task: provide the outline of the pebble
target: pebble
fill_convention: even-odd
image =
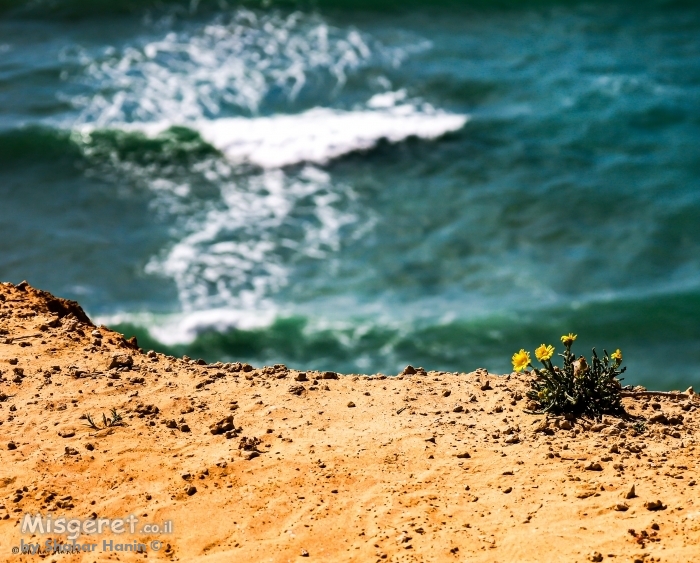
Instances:
[[[185,487],[185,492],[188,496],[192,496],[197,492],[197,488],[193,485],[187,485],[189,486]]]
[[[127,367],[131,368],[133,365],[133,356],[126,354],[114,354],[110,359],[108,363],[107,368],[109,370],[122,367]]]
[[[347,407],[352,408],[356,407],[355,403],[353,401],[349,401],[351,402],[348,402]]]
[[[8,442],[7,447],[8,450],[14,450],[18,447],[17,446],[13,441],[9,441],[11,442]]]
[[[212,434],[216,435],[219,434],[223,434],[230,431],[234,430],[234,419],[233,415],[228,415],[219,421],[213,424],[209,427]]]

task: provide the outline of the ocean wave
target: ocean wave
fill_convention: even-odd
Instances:
[[[396,144],[412,137],[432,140],[463,128],[470,117],[436,110],[427,104],[417,107],[411,104],[402,104],[394,107],[351,111],[317,108],[299,114],[254,118],[226,118],[188,123],[125,123],[115,127],[122,130],[142,133],[150,138],[156,138],[176,125],[194,130],[208,143],[220,151],[231,163],[256,165],[262,168],[277,168],[304,163],[325,164],[331,160],[353,152],[370,150],[383,140]],[[97,129],[91,125],[79,127],[80,133],[89,135]]]
[[[347,373],[377,373],[396,374],[408,363],[436,370],[463,371],[482,366],[496,373],[510,372],[509,359],[514,347],[534,348],[542,342],[555,342],[559,334],[571,331],[578,333],[577,352],[588,353],[591,346],[608,349],[623,348],[629,369],[626,383],[652,385],[656,388],[669,389],[700,383],[694,368],[697,354],[693,318],[700,314],[700,291],[694,290],[658,294],[653,297],[635,298],[621,295],[611,299],[571,305],[563,303],[538,309],[520,310],[491,310],[480,315],[424,318],[381,318],[375,315],[347,314],[339,322],[315,314],[272,312],[260,316],[221,311],[160,318],[129,315],[103,317],[102,321],[130,335],[136,335],[142,347],[156,349],[167,353],[215,360],[248,361],[256,365],[283,363],[301,369],[330,369]],[[196,338],[180,342],[172,338],[181,326],[196,327]]]

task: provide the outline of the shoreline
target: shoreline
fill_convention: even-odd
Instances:
[[[332,372],[300,371],[278,366],[255,367],[239,363],[208,363],[139,351],[137,343],[105,327],[95,327],[77,303],[58,298],[24,284],[0,284],[0,535],[6,548],[48,540],[50,536],[21,534],[21,518],[28,513],[81,519],[138,517],[140,524],[172,522],[173,532],[81,535],[81,539],[99,548],[72,556],[77,561],[113,561],[116,551],[100,551],[103,542],[146,544],[148,561],[484,561],[696,561],[700,555],[700,501],[696,501],[700,399],[692,394],[627,396],[622,400],[629,413],[648,419],[643,433],[621,419],[573,422],[524,412],[527,375],[494,375],[482,370],[456,374],[430,371],[398,376],[346,376]],[[143,561],[144,553],[120,550],[119,561]],[[17,554],[7,560],[32,562],[36,556]],[[53,534],[51,538],[67,541],[66,534]],[[150,542],[163,542],[156,551]]]

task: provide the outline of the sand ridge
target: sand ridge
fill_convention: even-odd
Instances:
[[[36,561],[36,555],[12,555],[11,548],[25,542],[66,541],[66,535],[21,534],[20,521],[24,513],[84,518],[119,518],[134,514],[141,524],[172,522],[173,532],[81,536],[80,541],[138,542],[149,546],[146,554],[108,551],[48,556],[43,560],[108,561],[407,561],[697,561],[700,557],[700,503],[697,499],[699,397],[689,394],[626,397],[625,408],[646,424],[610,418],[599,421],[573,421],[525,413],[528,374],[496,376],[481,369],[464,374],[408,369],[398,377],[347,375],[290,369],[281,365],[258,368],[237,362],[212,364],[139,350],[136,342],[104,327],[94,327],[77,303],[59,299],[25,284],[0,284],[0,561]],[[112,409],[124,420],[109,425]],[[163,542],[157,552],[149,548],[154,540]],[[88,426],[87,413],[98,428]]]

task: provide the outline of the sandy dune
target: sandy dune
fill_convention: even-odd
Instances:
[[[66,541],[66,534],[21,533],[24,513],[83,519],[138,517],[135,532],[82,535],[75,542],[97,546],[78,555],[44,554],[45,561],[182,561],[187,562],[378,561],[639,561],[696,562],[700,560],[700,502],[697,493],[699,398],[693,394],[643,395],[624,399],[629,414],[647,419],[646,427],[614,419],[570,422],[525,413],[527,375],[496,376],[480,369],[469,373],[423,372],[386,378],[297,371],[281,366],[257,368],[239,364],[211,364],[138,351],[137,344],[104,327],[94,327],[78,305],[24,285],[0,284],[0,561],[37,561],[37,555],[12,553],[12,547]],[[141,532],[144,524],[171,522],[172,532]],[[144,544],[146,553],[115,550],[136,544]],[[110,426],[112,408],[124,419]],[[98,428],[88,426],[87,413]]]

